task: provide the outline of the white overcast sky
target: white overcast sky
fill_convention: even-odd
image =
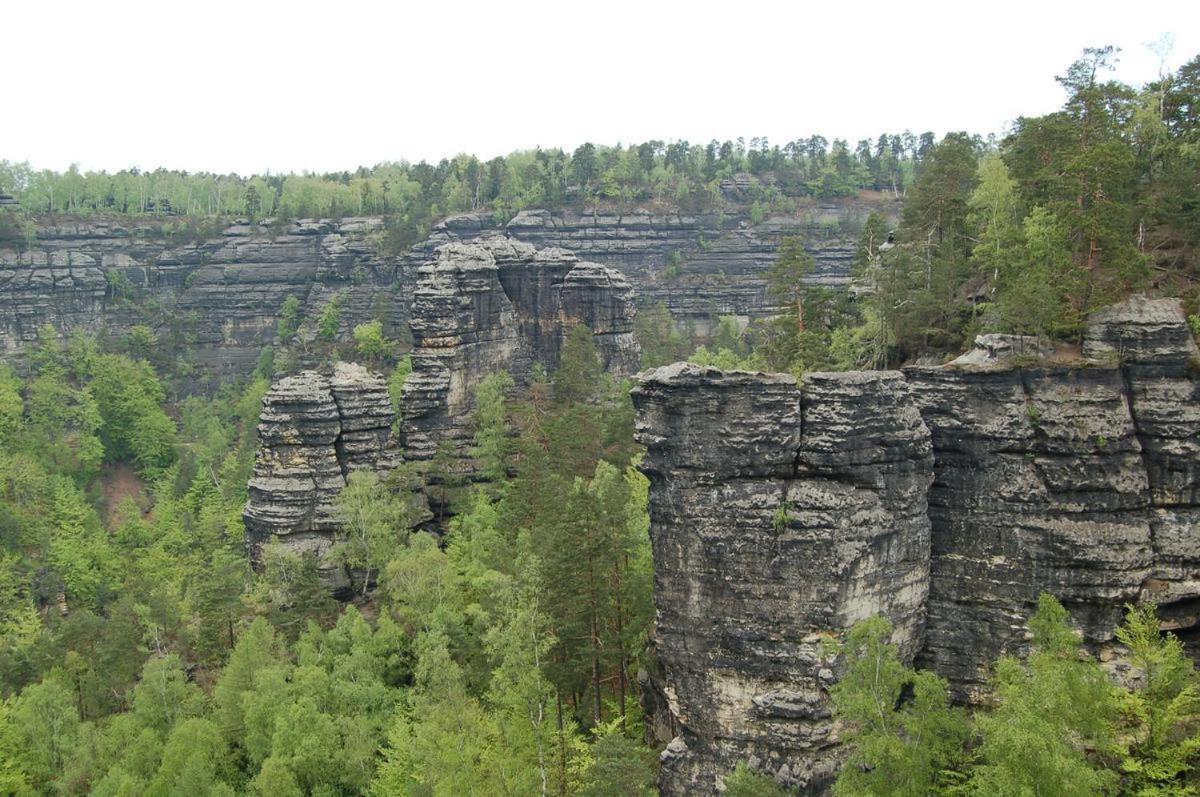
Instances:
[[[925,2],[657,2],[653,0],[426,2],[155,0],[151,2],[3,0],[0,60],[6,75],[0,124],[0,159],[27,161],[39,168],[118,169],[133,166],[235,172],[343,170],[387,160],[436,159],[467,151],[487,158],[516,149],[667,139],[692,141],[761,136],[780,143],[815,132],[855,140],[889,130],[999,132],[1017,116],[1044,113],[1060,105],[1063,94],[1054,80],[1084,47],[1111,43],[1124,49],[1117,77],[1136,84],[1154,78],[1160,65],[1145,43],[1174,34],[1168,65],[1175,68],[1200,52],[1200,0]]]

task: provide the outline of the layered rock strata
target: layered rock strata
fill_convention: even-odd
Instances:
[[[905,371],[918,405],[932,435],[936,454],[935,480],[928,499],[933,532],[931,577],[926,642],[919,663],[949,678],[959,698],[974,698],[987,680],[987,668],[1000,653],[1021,653],[1029,640],[1026,624],[1041,591],[1049,592],[1064,603],[1090,643],[1110,641],[1127,602],[1135,601],[1154,564],[1150,526],[1148,480],[1121,373],[1115,365],[1092,364],[1074,369],[954,368],[912,368]]]
[[[1178,300],[1134,298],[1093,315],[1084,342],[1084,355],[1097,359],[1117,359],[1125,382],[1126,396],[1141,448],[1150,494],[1150,523],[1154,557],[1154,572],[1144,586],[1143,597],[1157,601],[1172,628],[1194,641],[1200,632],[1200,353]]]
[[[472,432],[469,425],[475,387],[488,373],[509,373],[518,388],[528,384],[537,366],[549,374],[557,367],[562,343],[576,325],[590,327],[605,371],[617,377],[633,374],[641,357],[632,333],[634,312],[631,285],[618,271],[579,259],[565,249],[541,249],[511,239],[491,238],[469,243],[450,243],[438,249],[435,258],[420,267],[418,284],[414,291],[411,324],[413,336],[412,371],[403,388],[403,429],[405,457],[416,461],[433,459],[440,447],[449,449],[464,472],[472,470],[467,452]]]
[[[149,325],[162,340],[177,345],[203,376],[241,376],[253,369],[262,347],[274,341],[279,310],[289,295],[301,300],[300,318],[313,319],[335,296],[341,304],[341,335],[348,336],[354,325],[378,316],[398,325],[407,318],[407,301],[393,286],[406,283],[403,259],[384,257],[373,239],[382,231],[381,219],[347,219],[340,220],[301,220],[274,228],[265,224],[238,223],[196,241],[173,243],[160,227],[146,221],[81,220],[40,226],[29,250],[0,249],[0,353],[11,357],[35,339],[40,328],[49,323],[65,334],[78,329],[92,336],[123,335],[135,324]]]
[[[754,225],[744,209],[725,213],[663,213],[640,210],[621,212],[596,210],[591,212],[524,210],[501,227],[492,214],[470,213],[452,217],[436,226],[427,240],[414,248],[409,260],[415,264],[427,261],[441,244],[500,234],[541,247],[558,247],[573,251],[581,258],[619,270],[636,286],[641,306],[665,303],[676,317],[696,325],[700,333],[715,316],[730,313],[746,317],[772,313],[776,304],[767,291],[764,274],[774,260],[780,240],[787,235],[801,235],[816,264],[810,279],[815,284],[842,286],[848,284],[859,232],[871,211],[894,217],[897,207],[892,201],[855,199],[813,203],[790,214],[773,217]]]
[[[1026,341],[982,340],[977,353],[942,367],[912,367],[899,374],[810,374],[799,388],[789,376],[722,372],[679,364],[643,374],[634,394],[639,438],[646,446],[657,610],[656,646],[673,723],[657,718],[656,728],[680,728],[664,754],[663,794],[712,794],[721,775],[741,759],[803,793],[820,792],[838,761],[823,694],[838,669],[815,645],[866,614],[881,613],[895,621],[902,656],[947,677],[958,700],[978,699],[996,656],[1027,652],[1028,622],[1043,591],[1062,600],[1087,646],[1104,657],[1116,653],[1114,636],[1128,602],[1157,600],[1166,626],[1195,641],[1200,623],[1200,431],[1199,352],[1178,301],[1135,298],[1091,317],[1081,357],[1068,364],[1036,359]],[[772,711],[785,704],[786,721]]]
[[[329,557],[343,523],[336,502],[351,472],[370,469],[384,476],[401,463],[397,443],[391,432],[394,416],[384,378],[355,364],[337,363],[330,375],[308,370],[278,380],[265,395],[258,430],[260,442],[243,517],[252,560],[258,562],[263,544],[276,540],[297,553],[315,555],[324,581],[336,592],[348,589],[353,574]],[[426,518],[415,515],[413,525]]]
[[[666,675],[669,704],[680,732],[664,752],[660,786],[663,795],[715,794],[722,776],[741,759],[804,792],[817,793],[832,779],[838,760],[828,692],[836,668],[829,642],[859,619],[882,613],[893,621],[902,655],[910,662],[919,644],[928,579],[929,530],[925,496],[932,477],[931,440],[899,373],[811,374],[802,389],[791,376],[727,372],[680,363],[642,374],[633,395],[638,414],[637,437],[648,449],[642,467],[651,480],[649,512],[655,565],[656,647]]]

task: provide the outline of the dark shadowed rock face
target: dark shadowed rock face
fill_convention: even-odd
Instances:
[[[405,456],[412,460],[432,460],[440,446],[449,446],[463,470],[471,470],[466,451],[472,434],[469,423],[474,388],[488,373],[507,372],[519,387],[528,384],[538,363],[548,374],[558,366],[561,345],[572,328],[582,323],[592,329],[600,359],[608,372],[619,377],[634,373],[641,356],[632,334],[634,310],[629,282],[617,271],[581,260],[563,249],[536,249],[531,245],[500,237],[465,243],[452,243],[439,248],[436,258],[422,266],[414,294],[411,324],[414,340],[413,369],[404,386],[403,432]]]
[[[265,395],[258,430],[260,442],[243,517],[252,560],[259,562],[262,545],[275,539],[298,553],[315,553],[325,582],[336,592],[350,587],[350,575],[328,557],[342,522],[335,504],[351,471],[371,469],[383,475],[401,462],[391,428],[394,417],[384,378],[355,364],[338,363],[330,375],[307,370],[278,380]]]
[[[924,498],[933,473],[929,436],[898,372],[809,375],[801,389],[791,376],[719,371],[683,363],[642,373],[633,394],[638,413],[637,437],[648,449],[643,468],[651,480],[650,513],[655,570],[656,646],[666,674],[666,692],[680,731],[664,753],[660,787],[665,795],[714,794],[722,776],[741,759],[804,791],[817,792],[831,780],[838,761],[827,689],[834,679],[835,664],[828,643],[856,621],[881,612],[893,620],[902,654],[910,661],[919,644],[928,575],[929,525]]]
[[[134,324],[149,324],[163,340],[176,335],[204,375],[241,376],[253,369],[261,348],[274,340],[279,310],[289,295],[301,301],[301,317],[312,318],[335,296],[342,298],[342,333],[347,336],[354,325],[380,315],[398,323],[407,319],[407,298],[392,285],[405,283],[402,259],[382,257],[372,238],[383,229],[380,219],[347,219],[340,220],[299,220],[274,231],[265,225],[233,224],[216,236],[191,243],[173,244],[161,237],[150,222],[89,220],[38,227],[36,242],[28,252],[0,248],[0,354],[14,354],[34,340],[40,327],[50,323],[63,332],[78,330],[94,335],[124,335]]]

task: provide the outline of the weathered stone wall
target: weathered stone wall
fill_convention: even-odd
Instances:
[[[701,328],[720,313],[755,316],[773,312],[776,304],[767,292],[763,275],[775,258],[780,240],[786,235],[800,235],[817,263],[811,278],[812,283],[840,287],[848,283],[859,232],[871,211],[894,219],[899,205],[891,199],[855,199],[808,203],[794,214],[772,217],[757,225],[751,223],[745,209],[732,208],[730,212],[690,214],[636,210],[624,213],[598,210],[592,212],[525,210],[501,227],[490,213],[469,213],[451,217],[435,227],[428,239],[414,248],[409,261],[415,264],[427,261],[440,244],[499,234],[540,247],[558,247],[573,251],[581,258],[620,270],[636,287],[640,306],[665,303],[679,319],[692,322]]]
[[[27,252],[0,248],[0,353],[11,357],[36,338],[39,328],[50,323],[64,333],[79,329],[93,336],[125,334],[134,324],[148,324],[165,340],[175,337],[202,373],[216,377],[242,376],[252,371],[262,347],[274,341],[280,308],[289,294],[301,301],[301,316],[312,320],[336,294],[342,297],[341,335],[347,337],[355,324],[380,315],[396,323],[407,320],[407,298],[393,286],[406,283],[403,259],[381,257],[373,238],[381,229],[380,219],[300,220],[273,230],[264,224],[233,224],[213,238],[176,245],[169,243],[151,222],[91,220],[40,226],[35,244]]]
[[[1045,590],[1064,603],[1090,642],[1109,641],[1127,603],[1136,600],[1153,564],[1147,476],[1118,367],[1092,364],[1075,369],[1018,369],[1002,365],[991,369],[910,369],[905,372],[934,441],[937,474],[929,498],[933,537],[928,629],[920,663],[950,678],[960,698],[971,698],[987,679],[986,667],[1002,652],[1019,653],[1027,643],[1026,620]]]
[[[660,785],[663,795],[714,794],[722,776],[741,759],[806,792],[819,792],[835,774],[838,759],[827,689],[834,679],[835,664],[828,643],[856,621],[878,613],[891,617],[903,656],[910,661],[919,643],[928,578],[929,524],[924,499],[933,473],[929,436],[898,372],[811,374],[802,390],[791,376],[726,372],[679,363],[642,374],[633,395],[638,414],[637,437],[648,449],[642,468],[651,480],[650,513],[655,572],[656,646],[667,677],[666,691],[680,731],[664,753]]]
[[[1148,598],[1158,601],[1167,626],[1194,640],[1200,627],[1200,452],[1199,353],[1178,301],[1136,298],[1093,315],[1079,362],[1021,367],[1012,341],[985,340],[983,349],[944,367],[912,367],[904,373],[811,374],[800,387],[788,376],[719,371],[680,364],[642,374],[634,393],[639,439],[646,445],[657,612],[656,649],[665,671],[665,692],[679,732],[664,754],[663,794],[712,794],[721,775],[741,759],[804,792],[820,792],[838,761],[826,692],[838,669],[817,643],[870,613],[893,619],[902,656],[947,677],[958,699],[976,699],[986,681],[986,666],[1002,653],[1024,654],[1030,637],[1027,624],[1042,591],[1061,599],[1088,646],[1103,656],[1111,653],[1125,604]]]
[[[151,325],[163,340],[185,346],[199,378],[241,376],[253,369],[261,348],[274,340],[278,311],[289,294],[302,301],[302,316],[312,319],[338,293],[343,297],[342,337],[346,339],[355,324],[381,316],[397,327],[407,322],[419,265],[433,259],[440,245],[502,235],[543,248],[563,248],[584,260],[616,269],[637,289],[642,305],[662,303],[701,332],[717,314],[762,315],[775,311],[763,279],[783,235],[800,234],[816,259],[814,283],[845,285],[860,228],[872,210],[894,218],[899,207],[895,199],[852,199],[805,203],[796,213],[751,224],[745,204],[730,203],[726,212],[701,213],[527,210],[500,226],[491,213],[467,213],[447,219],[405,257],[383,256],[376,242],[384,222],[378,217],[296,221],[282,225],[234,223],[215,235],[187,243],[172,243],[163,235],[163,221],[122,218],[51,222],[40,226],[31,250],[0,249],[0,354],[17,355],[46,323],[66,332],[79,329],[93,335],[124,335],[135,323]]]
[[[608,372],[618,377],[635,373],[641,355],[632,334],[634,311],[629,283],[618,271],[580,260],[562,248],[537,250],[531,245],[504,238],[484,238],[471,243],[451,243],[440,247],[434,258],[419,268],[420,278],[412,298],[413,369],[403,388],[403,445],[406,458],[416,461],[433,459],[440,446],[449,446],[465,474],[472,470],[467,452],[472,434],[469,424],[474,388],[488,373],[507,372],[519,387],[529,384],[536,362],[550,374],[558,365],[560,348],[570,330],[581,323],[591,328],[602,363]]]

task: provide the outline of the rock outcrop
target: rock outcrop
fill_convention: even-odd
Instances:
[[[639,439],[646,444],[657,609],[656,650],[665,670],[665,693],[679,733],[664,752],[663,794],[713,794],[720,776],[740,759],[805,793],[820,793],[839,761],[825,691],[838,669],[818,644],[867,614],[882,613],[895,623],[902,656],[947,677],[958,700],[979,698],[989,664],[1002,653],[1023,654],[1030,638],[1027,624],[1042,591],[1062,600],[1086,645],[1102,656],[1112,655],[1125,604],[1146,598],[1158,601],[1165,625],[1194,640],[1200,633],[1200,391],[1200,355],[1178,301],[1135,298],[1091,317],[1080,360],[1031,362],[1029,349],[1010,340],[982,340],[978,354],[941,367],[913,367],[894,373],[811,374],[798,386],[788,376],[723,372],[679,364],[643,374],[634,394]]]
[[[971,698],[987,679],[986,669],[1001,652],[1020,653],[1027,643],[1026,621],[1042,591],[1053,593],[1070,611],[1089,642],[1110,641],[1127,602],[1135,601],[1153,566],[1147,476],[1120,371],[1115,365],[1091,365],[1072,369],[1016,369],[1010,365],[984,369],[912,368],[905,372],[932,436],[936,453],[935,479],[928,501],[933,533],[928,627],[920,664],[948,677],[960,698]]]
[[[312,319],[335,296],[341,301],[341,335],[348,336],[354,325],[378,316],[400,324],[407,316],[407,297],[392,286],[406,284],[403,259],[383,257],[373,239],[383,229],[380,219],[347,219],[339,220],[301,220],[273,228],[265,224],[235,223],[212,236],[189,242],[172,242],[160,226],[147,221],[80,220],[40,226],[33,246],[28,250],[0,249],[0,353],[11,357],[36,338],[39,328],[50,323],[63,333],[80,330],[92,336],[123,335],[135,324],[146,324],[196,366],[199,376],[226,377],[244,375],[253,369],[261,349],[275,339],[279,309],[289,295],[301,301],[301,317]]]
[[[832,780],[838,761],[828,689],[834,678],[834,655],[828,644],[856,621],[880,613],[892,619],[902,655],[911,662],[920,638],[929,569],[929,526],[925,496],[932,477],[931,439],[898,372],[810,374],[802,389],[791,376],[727,372],[680,363],[641,374],[633,395],[638,414],[637,437],[648,449],[642,467],[651,480],[649,511],[655,568],[656,646],[666,674],[671,710],[681,731],[664,752],[660,786],[663,795],[715,794],[722,775],[743,759],[788,785],[816,793]]]
[[[1145,584],[1143,596],[1157,601],[1174,629],[1194,640],[1200,630],[1200,353],[1178,300],[1134,298],[1093,315],[1084,343],[1084,355],[1099,359],[1117,357],[1125,383],[1126,396],[1141,448],[1150,494],[1150,521],[1155,566],[1151,577]]]
[[[580,259],[563,249],[536,249],[532,245],[502,238],[488,238],[469,243],[451,243],[440,247],[432,260],[421,266],[413,300],[411,323],[414,342],[413,369],[404,386],[403,429],[405,458],[417,461],[433,459],[440,446],[449,446],[462,472],[471,472],[467,450],[472,433],[469,424],[474,388],[489,373],[506,372],[520,388],[530,383],[536,363],[548,373],[557,368],[561,345],[572,328],[583,323],[592,330],[603,367],[616,377],[635,373],[641,355],[632,334],[634,313],[630,284],[618,271]]]
[[[258,430],[260,442],[243,517],[252,561],[259,562],[262,545],[274,540],[299,553],[316,555],[323,580],[337,593],[350,587],[352,574],[329,557],[342,524],[336,502],[351,472],[368,469],[384,475],[401,463],[397,443],[391,432],[394,418],[385,379],[355,364],[337,363],[330,375],[308,370],[278,380],[265,395]],[[413,525],[427,518],[418,516],[412,518]]]
[[[240,222],[211,230],[179,218],[160,219],[120,217],[55,220],[41,224],[30,249],[0,248],[0,355],[17,356],[47,323],[66,333],[77,329],[94,336],[123,336],[136,324],[148,325],[189,364],[199,388],[207,376],[215,382],[252,371],[261,349],[274,341],[278,311],[289,294],[301,301],[301,316],[312,320],[334,296],[342,302],[341,336],[347,338],[354,325],[373,318],[384,319],[392,334],[407,322],[419,266],[435,257],[440,245],[502,235],[540,248],[563,248],[585,260],[618,270],[636,288],[642,305],[665,302],[676,316],[702,332],[716,315],[760,316],[775,311],[763,279],[783,235],[800,234],[817,261],[812,281],[829,285],[845,285],[861,225],[872,211],[895,217],[898,205],[891,199],[853,198],[803,203],[795,212],[752,223],[745,203],[730,202],[723,211],[706,213],[525,210],[503,225],[490,213],[466,213],[446,219],[406,256],[384,256],[377,242],[383,231],[382,218],[308,219],[281,224]]]
[[[815,203],[802,207],[793,214],[772,217],[754,225],[744,209],[723,213],[685,213],[593,211],[589,212],[524,210],[501,227],[490,213],[469,213],[451,217],[435,227],[428,239],[415,247],[409,258],[413,265],[427,261],[441,244],[501,234],[542,247],[559,247],[622,272],[636,288],[640,306],[665,303],[677,318],[694,324],[700,332],[719,313],[753,317],[773,312],[775,303],[766,290],[764,274],[774,260],[780,240],[787,235],[800,235],[817,263],[811,278],[817,284],[836,286],[847,285],[860,229],[871,211],[894,217],[897,207],[892,201],[854,199]]]

